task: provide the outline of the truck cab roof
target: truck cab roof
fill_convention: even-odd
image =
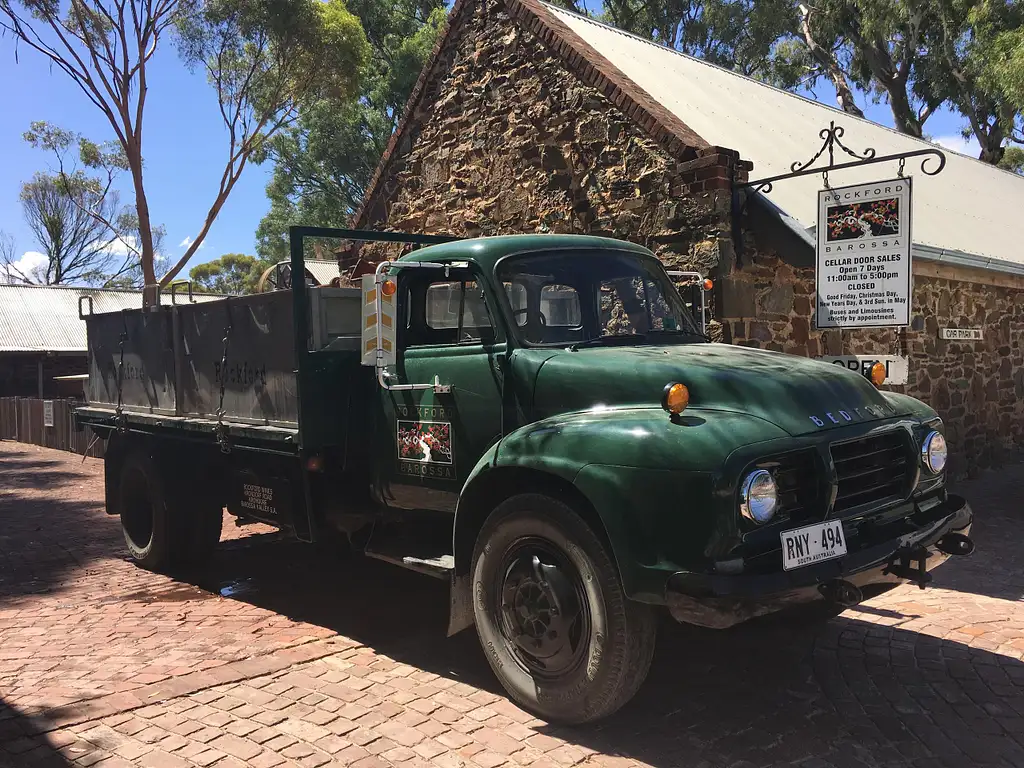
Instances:
[[[573,234],[522,234],[485,237],[453,241],[420,249],[401,257],[397,262],[468,261],[476,263],[485,273],[490,273],[499,260],[513,254],[553,250],[580,250],[609,249],[624,250],[648,256],[654,256],[649,250],[637,244],[617,239]]]

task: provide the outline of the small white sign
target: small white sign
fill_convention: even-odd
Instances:
[[[49,427],[54,427],[54,415],[53,400],[43,400],[43,416],[44,426]]]
[[[883,362],[886,367],[886,384],[902,385],[907,383],[909,371],[909,359],[903,356],[883,355],[848,355],[844,356],[820,356],[816,358],[824,362],[842,366],[866,376],[868,375],[871,368],[876,362]]]
[[[816,328],[900,327],[909,325],[911,297],[911,179],[901,179],[819,190],[818,207],[816,262]]]
[[[968,340],[977,341],[983,339],[982,329],[978,328],[958,329],[960,328],[940,328],[940,338],[946,340]]]

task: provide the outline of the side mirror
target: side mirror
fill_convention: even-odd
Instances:
[[[706,333],[706,292],[711,290],[713,282],[696,272],[668,271],[667,273],[676,286],[679,295],[686,307],[691,313],[698,328],[702,333]]]

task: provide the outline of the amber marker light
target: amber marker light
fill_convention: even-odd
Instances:
[[[684,384],[676,382],[672,382],[666,385],[663,391],[662,400],[662,407],[668,412],[673,415],[678,415],[689,405],[689,392],[687,388]]]
[[[875,362],[870,369],[870,378],[872,382],[876,387],[880,387],[885,382],[886,376],[886,367],[884,363],[880,362]]]
[[[392,296],[396,291],[396,285],[392,280],[387,280],[382,283],[381,289],[382,295],[387,296]]]
[[[710,291],[713,287],[713,281],[710,279],[705,279],[703,282],[703,287],[705,291]]]

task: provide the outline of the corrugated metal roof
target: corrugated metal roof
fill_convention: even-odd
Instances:
[[[86,324],[79,316],[79,296],[92,296],[93,312],[98,313],[142,308],[142,295],[140,291],[98,289],[58,286],[33,286],[0,284],[0,352],[50,351],[55,352],[86,352]],[[208,301],[219,297],[207,294],[195,294],[196,301]],[[161,294],[161,304],[171,304],[170,292]],[[177,302],[187,301],[187,297],[180,294],[176,297]]]
[[[328,285],[332,279],[340,275],[339,266],[338,261],[316,260],[305,260],[305,268],[320,285]]]
[[[842,142],[859,153],[871,146],[880,155],[917,150],[934,145],[696,59],[553,6],[545,6],[593,48],[709,143],[733,149],[755,164],[751,179],[786,173],[794,161],[805,162],[822,146],[818,132],[834,120],[846,130]],[[1024,210],[1024,177],[945,149],[947,167],[936,177],[924,176],[920,170],[920,158],[908,160],[905,172],[914,177],[913,241],[931,248],[922,250],[921,255],[930,258],[935,249],[1009,262],[1005,271],[1019,271],[1024,262],[1024,251],[1012,226]],[[777,182],[768,198],[807,229],[815,227],[821,176],[813,175]],[[895,178],[899,165],[894,162],[834,172],[829,183],[836,187]],[[999,263],[978,264],[998,269]],[[850,159],[839,152],[837,162]]]

